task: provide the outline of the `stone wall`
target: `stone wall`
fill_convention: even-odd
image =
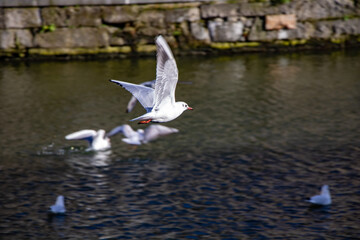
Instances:
[[[207,53],[217,51],[228,51],[235,52],[250,51],[287,50],[309,48],[360,46],[360,4],[355,0],[291,0],[288,4],[272,5],[270,1],[263,1],[259,3],[252,1],[242,0],[235,4],[198,2],[192,3],[171,3],[139,5],[125,5],[103,6],[96,5],[74,6],[8,7],[0,8],[0,58],[19,58],[86,56],[99,56],[116,57],[137,54],[151,54],[155,51],[154,37],[162,33],[176,53]]]

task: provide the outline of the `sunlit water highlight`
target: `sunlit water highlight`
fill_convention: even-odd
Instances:
[[[346,239],[360,236],[359,214],[360,210],[360,51],[345,52],[263,55],[254,54],[238,56],[200,57],[177,57],[180,79],[186,84],[178,84],[175,98],[186,102],[196,110],[186,112],[176,120],[165,125],[178,128],[181,132],[138,147],[129,146],[121,141],[121,136],[112,137],[112,150],[96,153],[86,152],[86,142],[66,141],[64,135],[82,129],[111,129],[145,112],[140,105],[130,114],[124,113],[130,95],[127,91],[109,82],[110,78],[137,83],[155,79],[155,58],[115,60],[1,63],[0,68],[0,185],[0,204],[1,208],[0,237],[7,239],[244,239],[318,239],[335,237]],[[314,209],[304,200],[318,192],[322,184],[329,184],[333,205]],[[48,217],[47,211],[58,195],[64,195],[67,211],[65,216]],[[143,126],[130,123],[136,129]]]

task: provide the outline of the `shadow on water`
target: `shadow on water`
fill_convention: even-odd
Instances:
[[[16,239],[28,238],[45,239],[53,238],[70,239],[85,238],[108,239],[295,239],[350,238],[359,236],[358,216],[360,212],[360,163],[359,131],[360,115],[360,53],[354,51],[313,54],[281,54],[277,55],[255,54],[239,56],[203,57],[182,57],[177,59],[181,81],[193,83],[177,85],[176,98],[185,101],[196,110],[184,113],[180,118],[164,125],[178,128],[180,132],[137,147],[127,145],[121,141],[121,135],[111,138],[112,149],[104,152],[86,152],[86,142],[64,140],[65,135],[81,129],[103,129],[107,131],[143,113],[141,105],[129,114],[124,113],[130,94],[107,80],[111,78],[137,83],[154,79],[155,73],[155,59],[17,63],[5,63],[0,66],[0,124],[2,128],[0,132],[0,172],[2,217],[0,221],[0,237]],[[317,193],[322,184],[329,184],[333,202],[331,206],[315,208],[304,200]],[[54,202],[57,195],[65,195],[66,215],[48,218],[48,209]],[[134,129],[145,127],[130,123]]]

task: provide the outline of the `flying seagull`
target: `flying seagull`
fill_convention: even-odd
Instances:
[[[151,141],[153,141],[162,136],[168,135],[170,134],[179,132],[177,128],[172,128],[156,124],[151,125],[144,130],[143,129],[139,129],[136,131],[131,128],[128,124],[124,124],[115,128],[107,134],[108,138],[118,133],[121,133],[126,137],[122,139],[122,141],[128,144],[137,145],[145,144]]]
[[[313,196],[308,200],[307,201],[317,205],[330,205],[331,203],[331,198],[330,194],[329,187],[328,185],[323,185],[321,189],[320,195],[317,195]]]
[[[178,79],[178,69],[172,52],[165,39],[161,35],[156,38],[157,54],[156,76],[155,89],[148,87],[116,80],[109,80],[123,87],[135,96],[144,108],[146,109],[147,113],[139,117],[133,119],[130,121],[139,121],[140,124],[145,124],[151,122],[166,122],[174,120],[182,114],[186,110],[193,110],[183,101],[175,102],[175,90]]]

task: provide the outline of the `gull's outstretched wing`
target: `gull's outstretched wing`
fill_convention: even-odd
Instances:
[[[133,145],[141,145],[141,141],[139,139],[127,138],[123,138],[122,141],[128,144]]]
[[[155,92],[154,107],[155,109],[159,107],[164,104],[175,103],[175,90],[178,79],[178,71],[176,63],[173,55],[171,50],[166,41],[161,35],[156,38],[157,54],[156,79],[155,88]]]
[[[154,89],[152,88],[136,84],[129,83],[121,81],[115,80],[109,80],[121,86],[130,92],[133,96],[137,98],[137,99],[146,110],[148,113],[153,108],[154,104]]]
[[[126,138],[130,138],[134,136],[135,133],[136,135],[136,131],[135,131],[127,124],[123,124],[125,125],[121,125],[114,128],[105,136],[110,137],[111,137],[119,133],[122,133]]]
[[[154,125],[151,125],[145,129],[143,142],[146,143],[155,140],[161,136],[169,135],[170,134],[179,132],[179,130],[175,128],[172,128],[157,124],[152,124]]]
[[[132,111],[136,104],[137,100],[133,95],[128,103],[127,107],[126,112],[129,113]],[[141,83],[140,85],[147,87],[154,88],[155,88],[155,80],[151,81],[149,81]]]
[[[81,130],[67,135],[66,134],[65,139],[70,140],[86,140],[91,144],[93,140],[93,139],[96,135],[98,133],[94,130],[84,129],[86,130]]]

